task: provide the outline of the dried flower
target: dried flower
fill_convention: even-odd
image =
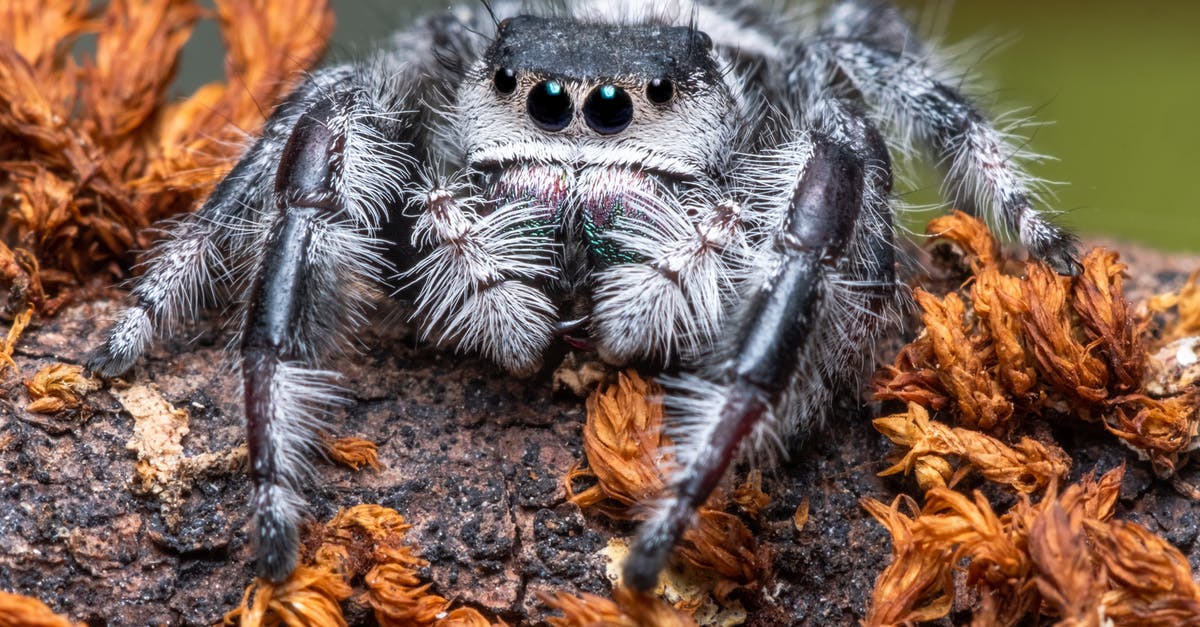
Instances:
[[[354,437],[331,438],[325,437],[324,442],[325,450],[331,460],[357,471],[366,465],[375,470],[381,470],[383,464],[379,463],[377,445],[371,441]]]
[[[216,0],[216,14],[228,50],[226,66],[227,85],[209,84],[181,103],[166,102],[181,50],[205,11],[196,0],[115,0],[97,6],[83,0],[11,0],[0,18],[0,192],[0,242],[0,283],[13,287],[17,301],[27,300],[47,315],[64,302],[72,288],[93,277],[107,283],[124,274],[129,251],[150,244],[145,227],[161,218],[190,210],[230,168],[248,137],[261,128],[266,113],[317,60],[332,29],[332,14],[324,0]],[[96,37],[95,55],[76,57],[74,42],[91,33]]]
[[[1058,617],[1060,625],[1089,626],[1147,624],[1176,625],[1200,622],[1200,591],[1185,557],[1167,542],[1135,523],[1110,520],[1125,468],[1117,468],[1097,480],[1093,473],[1060,493],[1052,487],[1037,505],[1024,495],[1008,513],[998,517],[980,492],[970,497],[941,487],[929,491],[925,508],[911,518],[900,513],[900,498],[890,506],[868,499],[862,503],[893,535],[893,561],[878,579],[866,625],[881,625],[937,619],[949,615],[956,594],[952,570],[965,563],[965,584],[976,589],[980,601],[974,617],[974,625],[1017,624],[1036,612]]]
[[[375,504],[365,504],[339,511],[331,521],[309,533],[316,542],[302,556],[302,563],[285,582],[278,584],[257,580],[246,589],[241,606],[225,615],[225,624],[239,623],[244,626],[275,625],[282,621],[290,624],[345,625],[340,603],[352,599],[373,609],[376,622],[383,626],[478,627],[492,624],[470,607],[449,611],[450,601],[429,592],[431,584],[423,582],[418,571],[429,563],[415,555],[413,547],[405,543],[405,536],[410,527],[399,513]],[[358,592],[351,584],[365,584],[365,589]]]
[[[12,356],[17,341],[24,330],[32,318],[34,311],[33,307],[28,307],[14,318],[3,342],[0,342],[0,374],[3,374],[6,368],[11,367],[14,371],[18,369],[17,364],[13,361]]]
[[[323,627],[347,627],[339,604],[354,593],[342,577],[328,569],[298,566],[284,583],[274,583],[259,579],[245,589],[240,607],[224,615],[224,625],[238,624],[244,627],[273,627],[280,624],[295,625],[311,625]]]
[[[662,391],[657,385],[640,377],[635,371],[619,374],[615,384],[598,389],[588,400],[588,417],[584,429],[584,446],[589,469],[572,469],[565,478],[568,498],[582,507],[596,507],[611,517],[619,519],[637,518],[640,514],[635,506],[658,496],[665,487],[663,468],[669,467],[674,459],[668,452],[672,442],[663,432]],[[724,499],[722,494],[714,494],[706,505],[699,509],[697,523],[685,533],[676,554],[687,563],[717,574],[739,585],[749,584],[757,580],[769,564],[768,556],[761,553],[751,533],[742,521],[717,507]],[[579,478],[596,478],[596,484],[580,492],[575,492],[573,485]],[[728,585],[719,588],[727,591]]]
[[[1115,253],[1097,249],[1084,256],[1080,275],[1073,279],[1058,275],[1043,264],[1030,261],[1012,275],[998,255],[998,247],[983,223],[960,212],[934,220],[929,229],[964,251],[974,276],[961,291],[939,298],[919,289],[915,292],[927,330],[901,351],[894,364],[881,370],[875,382],[877,398],[905,400],[935,411],[948,411],[961,426],[996,432],[1013,430],[1012,417],[1053,411],[1087,421],[1099,421],[1113,434],[1151,460],[1160,476],[1171,475],[1186,452],[1200,447],[1200,418],[1197,414],[1195,381],[1200,380],[1200,366],[1193,372],[1160,350],[1162,342],[1143,314],[1138,316],[1123,295],[1124,268]],[[1145,309],[1162,313],[1178,306],[1180,325],[1200,311],[1200,293],[1191,282],[1181,293],[1154,298]],[[915,472],[924,486],[945,483],[950,471],[948,464],[919,456],[906,462],[906,470]],[[1182,355],[1197,343],[1169,328],[1162,333],[1178,342],[1175,354]]]
[[[753,519],[757,519],[759,514],[770,502],[770,496],[762,491],[762,470],[755,468],[749,472],[744,482],[735,488],[731,496],[732,501],[743,511]]]
[[[577,597],[560,592],[549,595],[539,591],[538,596],[546,605],[564,613],[563,617],[550,617],[547,622],[556,627],[639,627],[651,625],[658,627],[695,627],[696,623],[690,616],[673,608],[652,596],[642,595],[621,586],[613,590],[613,600],[585,593]]]
[[[57,363],[45,367],[35,374],[33,378],[25,383],[32,402],[27,407],[28,411],[36,413],[56,413],[66,410],[79,409],[84,396],[99,388],[99,383],[94,379],[83,374],[83,368],[77,365]]]
[[[945,487],[953,474],[952,467],[946,457],[953,456],[968,464],[990,481],[1007,485],[1019,492],[1028,493],[1043,489],[1053,481],[1065,478],[1070,468],[1070,459],[1059,447],[1038,442],[1029,438],[1022,438],[1012,447],[995,438],[969,429],[955,428],[930,420],[928,412],[917,403],[910,403],[907,412],[876,419],[873,426],[895,444],[910,449],[897,464],[879,473],[883,475],[914,472],[922,489],[929,490],[935,487]]]

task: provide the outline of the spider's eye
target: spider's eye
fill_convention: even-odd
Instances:
[[[570,97],[561,83],[552,80],[539,83],[530,92],[527,101],[527,108],[530,116],[538,126],[545,130],[553,132],[561,130],[570,124],[573,111]]]
[[[609,135],[618,133],[626,128],[631,121],[634,113],[632,100],[624,90],[613,85],[609,84],[600,86],[591,92],[583,106],[583,115],[589,127],[603,135]]]
[[[663,105],[669,102],[674,96],[674,84],[670,79],[662,78],[657,78],[650,81],[646,88],[646,94],[648,99],[655,104]]]
[[[510,94],[516,89],[517,85],[516,72],[510,68],[500,68],[494,75],[493,80],[495,88],[502,94]]]

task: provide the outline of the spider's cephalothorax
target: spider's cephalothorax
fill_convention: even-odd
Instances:
[[[958,206],[986,213],[1062,273],[1074,271],[1072,239],[1037,211],[1019,153],[973,104],[940,78],[928,52],[892,6],[875,0],[839,0],[821,18],[775,15],[742,0],[705,4],[599,0],[537,11],[506,2],[426,19],[397,37],[370,61],[331,67],[312,76],[279,107],[239,163],[196,213],[178,222],[154,250],[125,310],[91,360],[92,369],[109,376],[128,370],[156,334],[195,314],[205,300],[233,306],[250,450],[258,573],[277,581],[294,569],[304,502],[299,493],[322,413],[338,398],[325,365],[364,323],[363,310],[377,301],[408,310],[426,339],[486,356],[514,373],[532,373],[558,335],[583,335],[605,361],[680,366],[666,398],[679,434],[673,480],[644,523],[625,568],[627,582],[649,588],[690,520],[738,454],[796,440],[826,415],[835,389],[857,384],[895,295],[890,156],[923,148],[946,168],[946,188]],[[380,286],[403,297],[383,302]]]

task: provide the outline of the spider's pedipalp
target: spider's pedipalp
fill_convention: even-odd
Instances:
[[[679,354],[691,358],[701,353],[716,339],[740,284],[747,275],[751,251],[744,228],[741,206],[728,199],[721,201],[708,201],[693,210],[697,215],[693,223],[682,208],[663,206],[644,213],[641,219],[607,232],[607,237],[621,249],[637,255],[643,262],[615,265],[597,274],[593,320],[601,356],[614,364],[639,359],[660,359],[667,362]]]
[[[487,202],[481,198],[457,195],[454,186],[437,185],[422,194],[422,210],[412,232],[413,245],[426,251],[426,256],[403,274],[420,285],[413,315],[419,320],[426,338],[437,333],[441,342],[456,344],[463,350],[481,353],[515,373],[529,374],[541,367],[541,356],[553,336],[554,307],[545,293],[532,284],[539,280],[552,280],[558,276],[551,260],[557,245],[539,225],[543,210],[531,203],[508,203],[481,213]]]

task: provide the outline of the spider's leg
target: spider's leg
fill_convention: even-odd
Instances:
[[[351,345],[350,333],[364,325],[364,315],[389,265],[381,255],[387,244],[380,237],[387,210],[399,202],[404,182],[411,174],[410,139],[391,102],[377,99],[376,81],[389,79],[366,70],[353,73],[312,100],[294,125],[278,161],[268,202],[258,217],[262,235],[249,259],[250,287],[245,296],[245,318],[241,326],[240,346],[248,445],[253,485],[254,532],[258,575],[280,581],[293,570],[299,545],[299,525],[305,506],[298,489],[309,470],[307,459],[317,444],[316,432],[323,414],[338,398],[332,373],[319,369],[323,362]]]
[[[881,49],[917,56],[922,56],[924,46],[899,8],[887,0],[840,0],[831,6],[822,21],[820,33],[828,37],[856,39]]]
[[[927,145],[948,164],[947,183],[955,200],[964,209],[975,212],[989,212],[996,223],[1016,232],[1032,254],[1045,261],[1061,274],[1075,274],[1078,270],[1075,238],[1067,231],[1056,225],[1034,206],[1036,181],[1020,166],[1021,150],[1006,133],[996,128],[984,113],[956,89],[940,81],[928,65],[919,58],[905,53],[882,49],[860,40],[832,38],[814,43],[809,52],[827,59],[844,75],[874,110],[883,127],[895,129],[902,143],[909,134]]]
[[[280,156],[288,133],[309,101],[325,82],[326,74],[306,83],[281,104],[264,128],[262,136],[246,151],[237,165],[217,186],[198,210],[176,221],[155,245],[144,263],[145,271],[135,282],[131,293],[135,303],[123,310],[107,333],[103,344],[89,355],[88,368],[104,376],[117,376],[127,371],[146,349],[156,334],[168,334],[185,321],[193,318],[204,305],[219,305],[230,281],[236,255],[246,244],[247,229],[254,208],[260,206],[267,187],[266,180]]]
[[[806,163],[787,196],[783,226],[772,246],[769,270],[748,298],[748,304],[732,322],[733,338],[720,351],[725,357],[707,376],[711,382],[692,381],[713,388],[695,403],[681,402],[694,434],[677,448],[677,468],[665,497],[642,526],[624,568],[625,583],[641,590],[652,588],[673,547],[690,524],[696,510],[718,484],[746,438],[767,422],[779,422],[774,414],[789,392],[797,373],[803,355],[814,340],[829,288],[827,277],[837,269],[853,239],[863,202],[867,166],[861,153],[820,133],[811,133],[806,141]]]

